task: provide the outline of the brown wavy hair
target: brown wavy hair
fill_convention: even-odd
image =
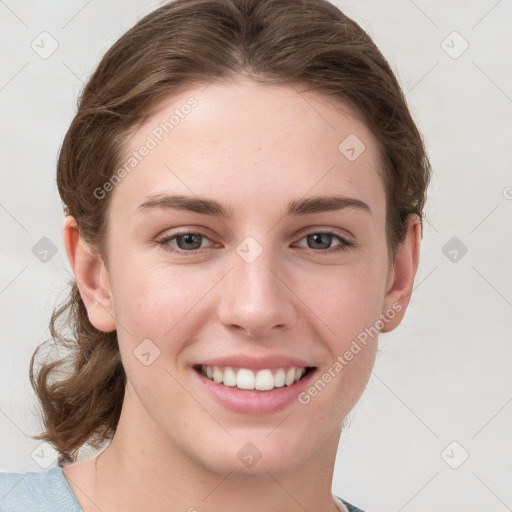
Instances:
[[[57,185],[66,213],[74,217],[83,240],[106,262],[105,238],[109,196],[99,200],[93,192],[112,177],[120,162],[126,136],[139,127],[164,99],[195,85],[247,77],[264,84],[293,84],[322,94],[354,107],[378,140],[383,164],[381,171],[386,193],[386,235],[393,262],[400,243],[404,240],[408,215],[417,214],[422,222],[426,191],[430,177],[430,167],[421,136],[409,112],[404,95],[388,63],[365,31],[333,5],[323,0],[175,0],[148,14],[123,35],[107,52],[88,81],[79,100],[77,112],[63,141],[57,164]],[[65,348],[66,353],[54,358],[46,357],[35,376],[34,370],[35,358],[42,345],[38,346],[30,361],[30,380],[42,407],[44,431],[33,438],[48,441],[59,453],[59,465],[75,461],[80,448],[86,443],[95,448],[114,437],[123,403],[126,378],[119,352],[116,332],[103,333],[91,325],[76,282],[72,279],[68,299],[53,312],[50,323],[50,333],[55,347]]]

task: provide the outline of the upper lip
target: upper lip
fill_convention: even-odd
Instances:
[[[236,355],[213,358],[199,362],[197,365],[228,367],[228,366],[232,367],[245,368],[253,370],[290,367],[295,367],[306,368],[315,366],[309,362],[301,359],[289,357],[284,355],[277,354],[263,357],[253,357],[245,355]]]

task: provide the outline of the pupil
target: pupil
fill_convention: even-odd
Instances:
[[[325,249],[329,248],[330,242],[330,238],[332,235],[320,233],[318,234],[310,235],[310,236],[314,241],[315,244],[320,243],[320,245],[322,245],[321,242],[318,242],[317,239],[321,237],[328,237],[328,241],[329,240],[326,245],[324,243],[324,247],[320,247],[324,249]]]
[[[180,249],[194,249],[199,247],[183,247],[183,245],[190,244],[194,244],[200,246],[200,241],[195,243],[192,239],[200,237],[201,235],[190,234],[186,234],[178,237],[177,239]],[[181,239],[182,240],[184,241],[184,244],[179,243]]]

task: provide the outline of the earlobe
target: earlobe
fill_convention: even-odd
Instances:
[[[113,305],[111,288],[107,269],[100,255],[93,253],[80,235],[76,221],[72,216],[68,215],[65,219],[63,233],[65,246],[69,262],[78,285],[82,299],[88,312],[89,321],[95,328],[104,332],[110,332],[116,330],[116,323],[113,314]]]
[[[394,264],[390,276],[387,287],[382,313],[387,318],[380,332],[388,332],[396,328],[401,322],[409,303],[419,262],[419,252],[421,237],[421,223],[418,215],[411,215],[408,220],[406,236],[403,242],[398,249]]]

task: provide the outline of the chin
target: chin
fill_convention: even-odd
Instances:
[[[276,476],[289,474],[305,463],[313,451],[313,446],[308,446],[312,438],[301,440],[300,436],[289,432],[280,434],[276,431],[267,430],[264,434],[259,430],[253,437],[245,431],[227,441],[222,440],[216,448],[211,447],[202,452],[197,454],[203,464],[210,471],[224,475],[230,472],[230,478],[241,479],[269,479],[269,474]]]

